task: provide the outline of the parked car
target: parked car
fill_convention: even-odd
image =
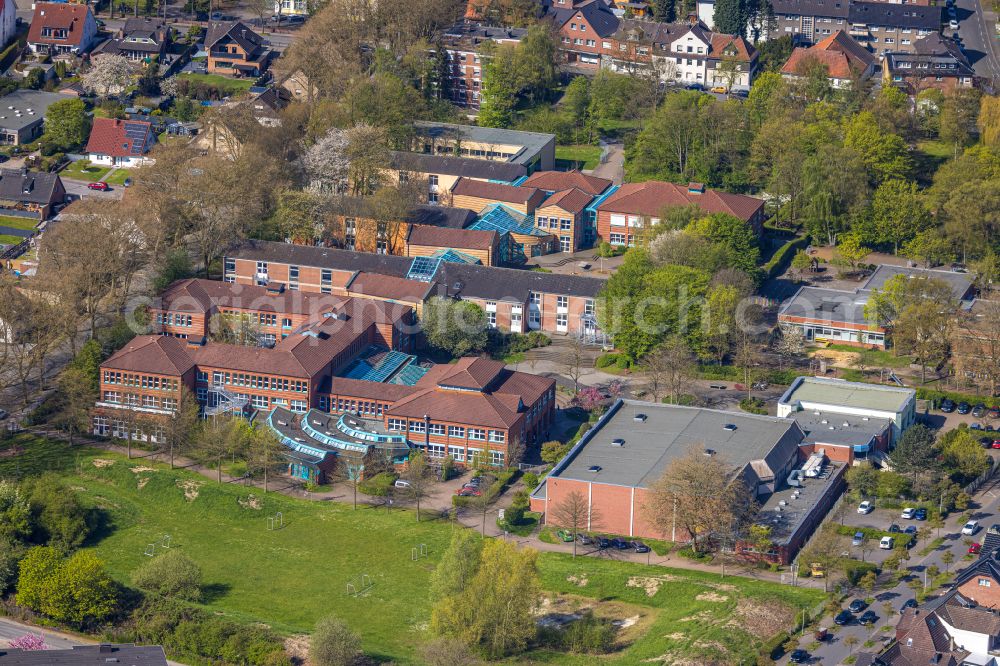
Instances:
[[[894,523],[889,526],[888,532],[893,533],[900,533],[902,532],[901,528],[896,524]]]
[[[914,519],[915,511],[917,511],[913,508],[908,507],[903,510],[901,514],[901,518],[909,520]]]
[[[917,530],[916,526],[912,525],[909,525],[903,530],[904,534],[912,535],[916,534],[918,530]]]
[[[612,547],[618,550],[628,550],[630,547],[629,542],[622,538],[616,537],[610,541]]]
[[[951,399],[945,398],[940,405],[940,410],[945,413],[950,413],[954,411],[956,407],[955,403]]]
[[[600,549],[606,549],[611,547],[611,542],[608,538],[603,536],[598,536],[600,537],[596,537],[596,543]]]
[[[874,508],[874,504],[870,501],[866,500],[860,503],[857,509],[857,513],[862,514],[867,514],[872,512]]]
[[[857,531],[853,536],[852,542],[852,546],[860,546],[863,544],[865,537],[863,532]]]
[[[993,406],[988,409],[987,414],[987,418],[992,419],[1000,419],[1000,407]]]
[[[867,608],[868,604],[862,599],[854,599],[850,604],[848,608],[851,612],[856,614],[861,612]]]
[[[96,182],[90,183],[87,185],[88,189],[102,191],[110,191],[111,189],[107,183],[103,181],[98,181]]]
[[[879,546],[880,549],[890,550],[894,548],[895,544],[894,538],[890,536],[883,536],[880,541]]]
[[[789,659],[790,663],[801,664],[807,663],[810,659],[810,654],[806,650],[802,649],[796,649],[791,652]]]
[[[978,521],[974,520],[969,520],[963,527],[961,531],[961,535],[974,535],[978,530],[979,526]]]
[[[640,541],[630,541],[630,547],[637,553],[646,553],[650,552],[650,547]]]
[[[914,518],[919,521],[923,521],[927,519],[927,510],[924,508],[918,508],[914,514]]]
[[[843,610],[835,616],[834,621],[838,626],[842,626],[846,625],[850,623],[854,620],[854,614],[849,610]]]
[[[969,546],[968,553],[972,555],[976,555],[980,553],[982,548],[982,544],[978,543],[974,543]]]
[[[727,89],[723,86],[715,86],[711,88],[711,92],[714,93],[719,94],[723,94],[727,93]]]
[[[977,403],[972,410],[972,415],[977,418],[981,418],[984,414],[986,409],[985,405],[982,403]]]
[[[915,598],[910,598],[903,604],[902,609],[903,610],[910,608],[916,608],[918,604]]]
[[[132,186],[132,181],[131,177],[126,177],[124,181],[123,182],[123,186],[127,188]]]
[[[868,610],[859,617],[858,621],[861,625],[865,625],[865,626],[874,624],[878,619],[876,614],[873,610]]]
[[[576,535],[577,542],[582,545],[591,545],[594,543],[594,539],[588,535],[580,533]]]
[[[971,411],[971,407],[968,402],[963,401],[957,404],[957,412],[962,415],[966,415]]]
[[[992,448],[993,439],[990,437],[981,437],[979,440],[980,444],[985,448],[989,449]]]
[[[704,90],[704,86],[702,84],[695,82],[686,85],[685,88],[689,90]]]
[[[462,487],[456,491],[455,495],[462,497],[478,497],[482,495],[481,491],[476,488],[468,487]]]
[[[398,489],[407,489],[411,487],[411,484],[405,480],[399,479],[394,482],[394,487]]]
[[[558,530],[556,533],[557,538],[564,542],[573,542],[575,538],[571,532],[564,530]]]
[[[994,449],[1000,449],[1000,439],[994,439],[992,442],[991,447]]]

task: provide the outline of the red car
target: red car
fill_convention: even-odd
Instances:
[[[455,494],[462,497],[471,497],[469,496],[479,497],[482,493],[478,489],[470,487],[464,487],[458,490],[457,490]]]
[[[97,181],[99,182],[89,183],[87,187],[92,190],[105,191],[109,191],[111,188],[106,182],[102,181]]]
[[[974,543],[968,548],[968,553],[973,555],[981,553],[982,544],[978,543]]]
[[[994,439],[992,443],[992,448],[995,449],[1000,449],[1000,439]]]

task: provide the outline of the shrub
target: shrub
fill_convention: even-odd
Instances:
[[[370,478],[364,480],[358,484],[358,491],[370,496],[383,497],[387,496],[397,477],[394,473],[388,472],[382,472]]]
[[[740,409],[751,414],[767,415],[767,409],[763,400],[755,397],[741,399],[739,405]]]
[[[55,547],[65,553],[80,546],[91,531],[92,515],[77,499],[77,494],[73,492],[59,479],[53,475],[46,474],[27,485],[28,498],[32,509],[36,529],[35,540]]]
[[[526,487],[529,491],[533,491],[538,485],[540,481],[538,475],[532,472],[527,472],[522,475],[522,479]]]
[[[578,620],[568,625],[562,632],[561,641],[563,648],[572,652],[592,654],[604,654],[610,652],[614,647],[616,629],[609,619],[603,618],[597,618],[589,610]]]
[[[628,356],[624,354],[619,354],[615,364],[618,369],[623,370],[628,370],[633,366],[633,362]]]
[[[81,551],[66,559],[55,548],[44,546],[30,549],[21,562],[18,582],[17,603],[48,616],[56,621],[69,623],[79,627],[89,627],[108,619],[118,608],[117,587],[105,571],[102,562],[91,552]]]
[[[787,269],[795,255],[800,249],[804,249],[808,244],[810,240],[808,236],[798,238],[794,238],[786,242],[782,247],[778,249],[767,263],[761,269],[767,279],[775,277],[781,274]]]
[[[619,355],[615,353],[607,353],[598,357],[595,362],[595,366],[599,369],[603,369],[616,364]]]
[[[348,666],[356,660],[360,647],[360,639],[339,619],[331,616],[320,620],[317,624],[311,637],[309,655],[311,662],[317,666]]]
[[[170,596],[190,601],[196,601],[201,598],[202,572],[199,566],[190,558],[174,548],[166,553],[144,563],[133,572],[132,580],[134,585],[141,590],[162,596]]]

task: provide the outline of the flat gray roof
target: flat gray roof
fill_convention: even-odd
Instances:
[[[887,265],[879,265],[875,271],[860,288],[864,290],[882,289],[887,281],[898,275],[903,275],[913,279],[936,279],[948,284],[955,299],[962,299],[972,286],[972,280],[969,274],[951,271],[907,267]]]
[[[799,377],[779,400],[783,404],[792,404],[798,402],[806,402],[860,409],[865,409],[898,413],[904,410],[905,406],[915,395],[915,391],[907,388],[871,384],[819,377]]]
[[[57,101],[70,98],[61,94],[25,89],[14,91],[0,98],[0,127],[13,130],[21,130],[44,119],[45,114],[49,106]]]
[[[789,443],[796,450],[802,434],[794,421],[788,419],[629,400],[623,400],[616,404],[581,441],[570,454],[550,475],[558,477],[632,487],[647,487],[657,480],[671,461],[685,455],[694,447],[713,450],[729,464],[741,469],[751,461],[765,460],[778,446]],[[617,439],[624,439],[624,446],[616,446],[611,443]],[[639,414],[645,414],[645,420],[635,420]],[[590,467],[600,466],[600,471],[592,472]],[[728,423],[736,429],[726,429]]]
[[[798,532],[807,518],[816,511],[820,500],[831,491],[833,484],[837,483],[843,463],[830,462],[828,458],[823,476],[819,478],[802,478],[802,488],[788,487],[782,479],[781,489],[771,494],[763,504],[754,523],[771,526],[771,538],[777,546],[787,545],[792,537]],[[799,497],[792,497],[797,491]],[[781,502],[786,502],[782,507]]]
[[[519,164],[529,163],[546,145],[555,140],[555,134],[541,133],[504,129],[426,121],[417,121],[413,123],[421,135],[433,138],[442,138],[455,137],[471,141],[489,144],[499,144],[520,146],[521,150],[508,161]]]
[[[869,323],[865,317],[864,310],[870,292],[864,291],[855,292],[816,287],[803,286],[781,309],[779,315],[813,319],[824,321],[865,325]]]
[[[788,418],[796,420],[805,435],[804,443],[813,443],[846,446],[862,446],[870,443],[873,438],[882,433],[890,426],[892,420],[881,418],[869,418],[865,420],[858,416],[848,416],[831,412],[819,412],[818,414],[811,410],[806,410],[791,413]]]

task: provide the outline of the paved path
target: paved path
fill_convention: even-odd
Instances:
[[[8,645],[10,641],[29,633],[42,636],[50,649],[68,649],[75,645],[92,645],[98,642],[87,636],[67,633],[21,623],[8,618],[0,618],[0,645]],[[169,666],[185,666],[181,662],[168,661]]]
[[[592,170],[591,174],[595,176],[612,180],[615,184],[620,185],[624,182],[624,152],[622,143],[608,143],[608,159]]]

